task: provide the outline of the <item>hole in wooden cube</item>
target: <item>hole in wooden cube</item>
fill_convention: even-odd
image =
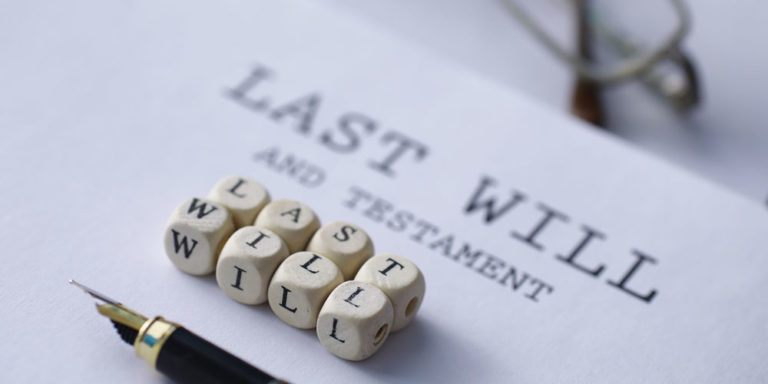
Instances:
[[[236,231],[226,242],[220,254],[216,270],[216,277],[219,287],[231,298],[241,303],[254,305],[264,303],[267,299],[267,289],[273,273],[280,264],[289,254],[287,247],[278,235],[266,229],[253,226],[246,226]]]
[[[234,228],[230,215],[226,208],[209,200],[197,198],[192,198],[179,205],[172,214],[167,225],[164,236],[164,245],[167,256],[178,268],[187,273],[195,275],[203,275],[211,273],[215,270],[219,252],[224,242],[232,232]]]
[[[425,282],[422,274],[416,265],[402,256],[391,254],[381,254],[373,257],[364,263],[355,276],[355,280],[375,285],[383,291],[390,299],[395,312],[392,332],[398,331],[409,324],[417,312],[423,299],[425,291]]]
[[[374,254],[374,247],[367,233],[357,226],[349,223],[341,222],[333,222],[322,227],[314,234],[307,247],[307,251],[318,253],[323,255],[335,262],[342,272],[345,280],[352,279],[361,265]]]
[[[231,176],[223,179],[218,182],[209,193],[208,198],[213,201],[225,206],[230,211],[236,228],[240,228],[252,224],[263,207],[270,201],[270,196],[266,189],[259,183],[251,179],[239,176]]]
[[[405,316],[408,317],[412,316],[418,305],[419,301],[418,297],[414,297],[409,301],[405,311]]]
[[[383,324],[377,331],[374,340],[373,344],[376,346],[385,340],[385,339],[388,334],[389,324]]]
[[[338,267],[330,260],[320,255],[309,252],[298,252],[285,259],[275,272],[269,285],[268,294],[268,301],[272,310],[281,320],[297,328],[310,329],[315,327],[318,314],[326,298],[337,285],[343,282],[343,277]]]
[[[321,344],[329,351],[339,357],[349,360],[362,360],[371,356],[381,347],[388,336],[393,319],[393,308],[387,296],[377,287],[366,283],[355,281],[347,281],[338,286],[329,296],[322,308],[318,318],[316,331]]]
[[[290,200],[278,200],[267,204],[258,215],[254,225],[266,228],[274,232],[280,236],[286,244],[290,253],[293,253],[304,250],[308,242],[312,236],[320,227],[320,222],[313,210],[306,205],[296,201]]]

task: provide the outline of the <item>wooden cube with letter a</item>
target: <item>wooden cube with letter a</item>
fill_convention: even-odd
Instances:
[[[211,273],[215,270],[219,252],[227,238],[232,234],[234,227],[230,214],[225,207],[211,201],[199,198],[191,198],[178,206],[169,219],[164,236],[164,245],[167,256],[178,268],[187,273],[195,275],[203,275]]]
[[[258,215],[254,224],[256,226],[266,228],[274,232],[280,236],[286,244],[290,253],[303,251],[312,236],[320,227],[320,222],[314,211],[305,204],[291,200],[277,200],[266,205]]]

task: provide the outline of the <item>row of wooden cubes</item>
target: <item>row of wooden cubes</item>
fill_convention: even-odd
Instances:
[[[266,189],[256,181],[233,175],[218,182],[206,198],[192,198],[179,205],[170,218],[164,236],[165,251],[172,262],[182,271],[195,275],[206,275],[215,271],[218,285],[232,299],[245,304],[255,305],[267,302],[278,317],[294,327],[305,329],[315,328],[320,342],[333,354],[348,360],[361,360],[370,356],[380,348],[390,333],[404,328],[414,317],[423,300],[425,289],[424,278],[417,266],[406,258],[393,254],[374,255],[373,243],[365,231],[351,223],[335,222],[322,226],[315,212],[305,204],[290,200],[272,201]]]

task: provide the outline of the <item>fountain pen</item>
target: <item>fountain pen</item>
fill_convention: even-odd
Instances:
[[[110,319],[122,340],[134,347],[135,353],[151,366],[172,380],[179,383],[230,383],[277,384],[286,382],[275,378],[198,336],[175,323],[166,320],[161,317],[147,318],[122,304],[71,279],[69,283],[80,288],[95,300],[97,311]]]

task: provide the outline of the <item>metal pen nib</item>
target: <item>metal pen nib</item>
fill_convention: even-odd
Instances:
[[[111,320],[121,338],[127,343],[133,345],[141,327],[147,321],[146,317],[127,307],[119,302],[84,285],[73,280],[69,280],[69,284],[76,286],[82,290],[96,301],[96,307],[98,312]]]
[[[119,305],[121,304],[115,300],[108,297],[74,280],[70,279],[69,284],[73,285],[79,288],[93,298],[102,302],[106,304]]]

